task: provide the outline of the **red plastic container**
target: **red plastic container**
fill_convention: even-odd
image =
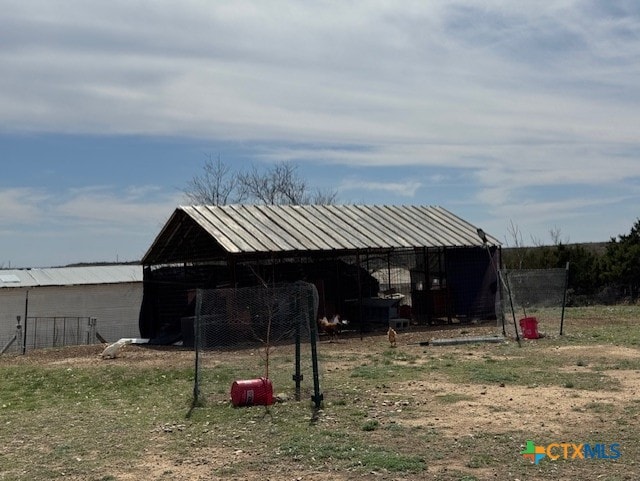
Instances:
[[[273,404],[273,388],[270,379],[264,378],[247,380],[237,380],[233,382],[231,389],[232,404],[236,407],[244,406],[263,405],[269,405]]]
[[[521,318],[519,322],[524,339],[537,339],[540,337],[537,329],[538,323],[537,318],[533,317]]]

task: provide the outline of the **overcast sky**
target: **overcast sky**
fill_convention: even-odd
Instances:
[[[139,260],[177,205],[186,202],[182,191],[209,155],[240,168],[285,160],[294,162],[311,185],[337,190],[340,203],[440,205],[510,244],[509,225],[517,225],[525,243],[550,240],[549,230],[559,230],[565,242],[604,241],[629,232],[640,213],[640,2],[634,1],[326,1],[188,1],[0,0],[0,156],[0,267],[56,266],[74,262]]]

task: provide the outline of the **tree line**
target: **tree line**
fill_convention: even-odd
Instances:
[[[552,238],[555,242],[551,245],[536,245],[532,247],[524,247],[516,229],[512,225],[510,232],[515,241],[515,247],[503,248],[503,266],[509,269],[529,269],[564,268],[569,262],[569,277],[570,299],[573,304],[599,303],[638,302],[640,295],[640,218],[634,224],[628,234],[622,234],[603,243],[583,244],[569,244],[560,240],[559,231],[552,231]]]

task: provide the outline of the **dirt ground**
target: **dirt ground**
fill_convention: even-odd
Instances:
[[[465,439],[491,432],[495,435],[508,435],[514,431],[514,422],[520,430],[530,431],[532,438],[570,440],[575,433],[591,432],[595,438],[608,420],[589,407],[630,403],[640,398],[640,370],[614,370],[603,373],[618,380],[623,388],[614,392],[567,389],[561,386],[534,386],[495,384],[463,384],[450,382],[446,375],[432,372],[428,379],[395,383],[391,396],[383,390],[373,389],[363,395],[363,403],[370,418],[378,420],[382,424],[393,422],[404,426],[435,430],[449,443],[464,443]],[[98,357],[104,346],[95,345],[69,348],[34,351],[25,356],[3,359],[4,363],[83,366],[100,365],[107,362],[143,367],[166,366],[192,366],[194,351],[165,347],[126,347],[117,359],[105,361]],[[118,480],[149,479],[211,479],[212,470],[221,466],[219,459],[246,461],[255,454],[251,449],[239,449],[230,445],[214,452],[196,452],[187,459],[179,459],[160,453],[149,453],[144,465],[117,474]],[[458,328],[424,331],[399,332],[398,349],[419,357],[454,355],[473,357],[495,352],[492,343],[470,348],[464,345],[428,347],[417,344],[429,338],[456,337],[462,335],[482,336],[497,334],[494,326],[468,328]],[[571,356],[576,359],[640,359],[640,350],[610,345],[568,345],[550,348],[549,355]],[[385,334],[367,337],[344,337],[334,342],[322,339],[319,351],[352,358],[387,348]],[[242,479],[254,480],[277,479],[339,479],[353,479],[361,477],[361,473],[316,471],[290,465],[281,467],[277,475],[260,472],[247,473]],[[373,473],[375,479],[455,479],[444,476],[447,471],[469,472],[465,462],[446,458],[429,462],[426,472],[419,475],[400,475]],[[519,479],[516,474],[501,472],[497,467],[479,467],[473,469],[472,479]],[[599,477],[603,479],[630,479],[637,467],[633,462],[615,478]],[[330,409],[323,409],[320,420],[327,428],[339,421],[332,418]],[[462,401],[453,404],[434,402],[438,396],[457,394]],[[159,427],[150,437],[161,437],[181,427],[176,425]],[[574,363],[561,368],[573,372],[590,371],[591,366]],[[402,410],[411,406],[411,415],[403,416]],[[334,367],[324,364],[323,369],[330,371]],[[525,438],[513,442],[525,443]]]

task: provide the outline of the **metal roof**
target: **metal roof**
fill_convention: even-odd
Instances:
[[[423,247],[465,247],[482,246],[476,227],[441,207],[433,206],[318,205],[234,205],[216,206],[178,206],[143,258],[142,263],[146,265],[211,259],[238,254],[285,253],[298,253],[326,251],[350,251]],[[487,236],[490,245],[501,244],[495,237]]]
[[[0,288],[48,286],[93,285],[102,284],[129,283],[143,282],[143,269],[141,265],[111,265],[109,266],[99,266],[19,269],[6,269],[0,270]]]

